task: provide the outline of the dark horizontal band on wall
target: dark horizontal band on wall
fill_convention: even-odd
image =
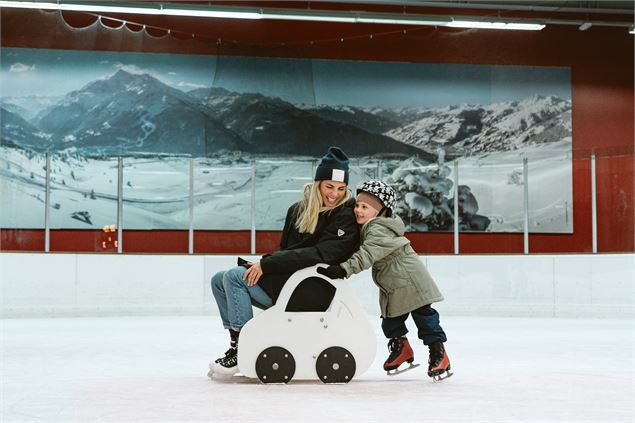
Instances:
[[[188,230],[127,230],[123,232],[123,253],[176,254],[188,254]],[[50,231],[50,252],[96,253],[117,253],[117,249],[111,241],[103,244],[106,239],[103,231],[93,230],[69,230],[55,229]],[[460,254],[523,254],[523,234],[497,233],[460,233]],[[194,231],[194,254],[250,254],[250,231]],[[530,253],[592,253],[592,240],[590,234],[529,234]],[[0,252],[44,252],[45,231],[41,229],[0,229]],[[446,232],[407,233],[415,251],[422,255],[433,254],[454,254],[454,234]],[[279,246],[281,231],[257,231],[256,236],[256,253],[260,255],[276,251]],[[599,239],[598,251],[602,253],[633,252],[633,245],[623,242],[618,245],[603,237]]]

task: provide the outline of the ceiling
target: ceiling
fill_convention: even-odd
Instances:
[[[633,15],[635,7],[635,2],[631,0],[621,1],[533,1],[527,1],[467,0],[448,0],[442,1],[406,0],[320,0],[313,3],[335,3],[358,4],[393,5],[406,6],[419,6],[472,9],[505,10],[551,12],[568,13],[603,13]]]
[[[282,14],[295,14],[300,10],[305,15],[317,16],[327,14],[348,17],[356,15],[367,17],[372,14],[399,20],[454,19],[474,18],[473,21],[514,21],[530,23],[532,20],[539,24],[552,25],[576,25],[583,31],[590,27],[633,27],[635,4],[634,0],[614,1],[561,1],[539,0],[530,1],[518,0],[357,0],[317,0],[307,1],[285,0],[270,1],[256,0],[214,0],[210,1],[194,0],[130,0],[158,5],[195,4],[201,7],[249,8],[262,11],[267,9],[271,12]]]
[[[481,25],[494,25],[507,24],[531,26],[548,25],[576,25],[582,32],[591,27],[626,27],[633,31],[635,3],[633,0],[617,1],[561,1],[539,0],[530,1],[516,0],[336,0],[293,1],[289,0],[266,1],[260,0],[136,0],[120,1],[112,0],[102,1],[62,0],[58,3],[80,3],[106,5],[129,8],[141,5],[144,10],[148,8],[160,10],[188,9],[188,13],[193,9],[206,12],[256,15],[258,18],[325,21],[329,18],[331,22],[380,23],[444,26],[449,22],[451,27],[457,21],[476,21]]]

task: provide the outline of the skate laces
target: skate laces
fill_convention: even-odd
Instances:
[[[231,347],[224,353],[223,357],[218,358],[213,362],[218,363],[219,363],[223,360],[229,355],[232,353],[235,348],[236,347]]]
[[[226,368],[230,368],[236,366],[237,364],[237,348],[233,347],[232,346],[225,354],[225,356],[218,361],[219,362],[217,363]]]
[[[390,353],[388,361],[391,361],[398,356],[401,352],[403,345],[403,339],[401,338],[391,338],[388,343],[388,350]]]
[[[429,363],[432,364],[439,364],[442,360],[444,356],[445,352],[443,345],[442,344],[438,346],[433,345],[430,347],[429,358]]]

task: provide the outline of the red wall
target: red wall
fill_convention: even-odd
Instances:
[[[58,14],[2,9],[1,47],[16,47],[161,52],[192,54],[251,55],[263,56],[411,62],[570,67],[572,76],[573,168],[573,234],[534,234],[529,237],[530,252],[549,253],[590,252],[592,248],[590,153],[597,154],[598,248],[600,252],[634,252],[634,246],[634,67],[633,63],[634,37],[623,28],[593,27],[583,32],[572,26],[551,25],[541,31],[516,31],[456,30],[443,28],[274,21],[239,21],[141,16],[116,16],[131,21],[172,29],[172,37],[152,38],[114,30],[100,30],[96,37],[86,37],[67,28],[55,18]],[[187,231],[124,231],[124,252],[187,252]],[[460,237],[460,253],[523,253],[523,234],[462,233]],[[195,253],[248,253],[250,246],[250,232],[195,231]],[[98,251],[102,234],[94,231],[53,231],[51,235],[51,250],[56,251]],[[43,231],[2,229],[0,233],[0,250],[43,250]],[[453,252],[453,233],[411,233],[409,237],[420,254]],[[263,253],[276,249],[280,236],[278,232],[257,232],[257,251]],[[93,21],[93,17],[76,13],[63,16],[73,26],[84,26]],[[374,10],[397,11],[394,7],[365,7]],[[360,5],[353,6],[329,5],[333,8],[360,9]],[[433,11],[457,14],[461,11]]]

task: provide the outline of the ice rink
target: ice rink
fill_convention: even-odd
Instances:
[[[635,421],[634,342],[634,322],[630,319],[599,319],[464,317],[444,317],[441,312],[443,326],[449,337],[447,348],[455,373],[450,379],[436,384],[425,375],[426,350],[410,336],[420,368],[390,378],[380,368],[386,356],[386,346],[376,316],[371,318],[377,329],[377,357],[369,371],[345,385],[325,385],[319,382],[293,381],[287,385],[263,385],[257,380],[238,378],[224,382],[210,380],[206,376],[208,361],[222,354],[227,346],[227,337],[216,317],[113,317],[0,320],[2,327],[2,422],[383,422],[631,422]]]

